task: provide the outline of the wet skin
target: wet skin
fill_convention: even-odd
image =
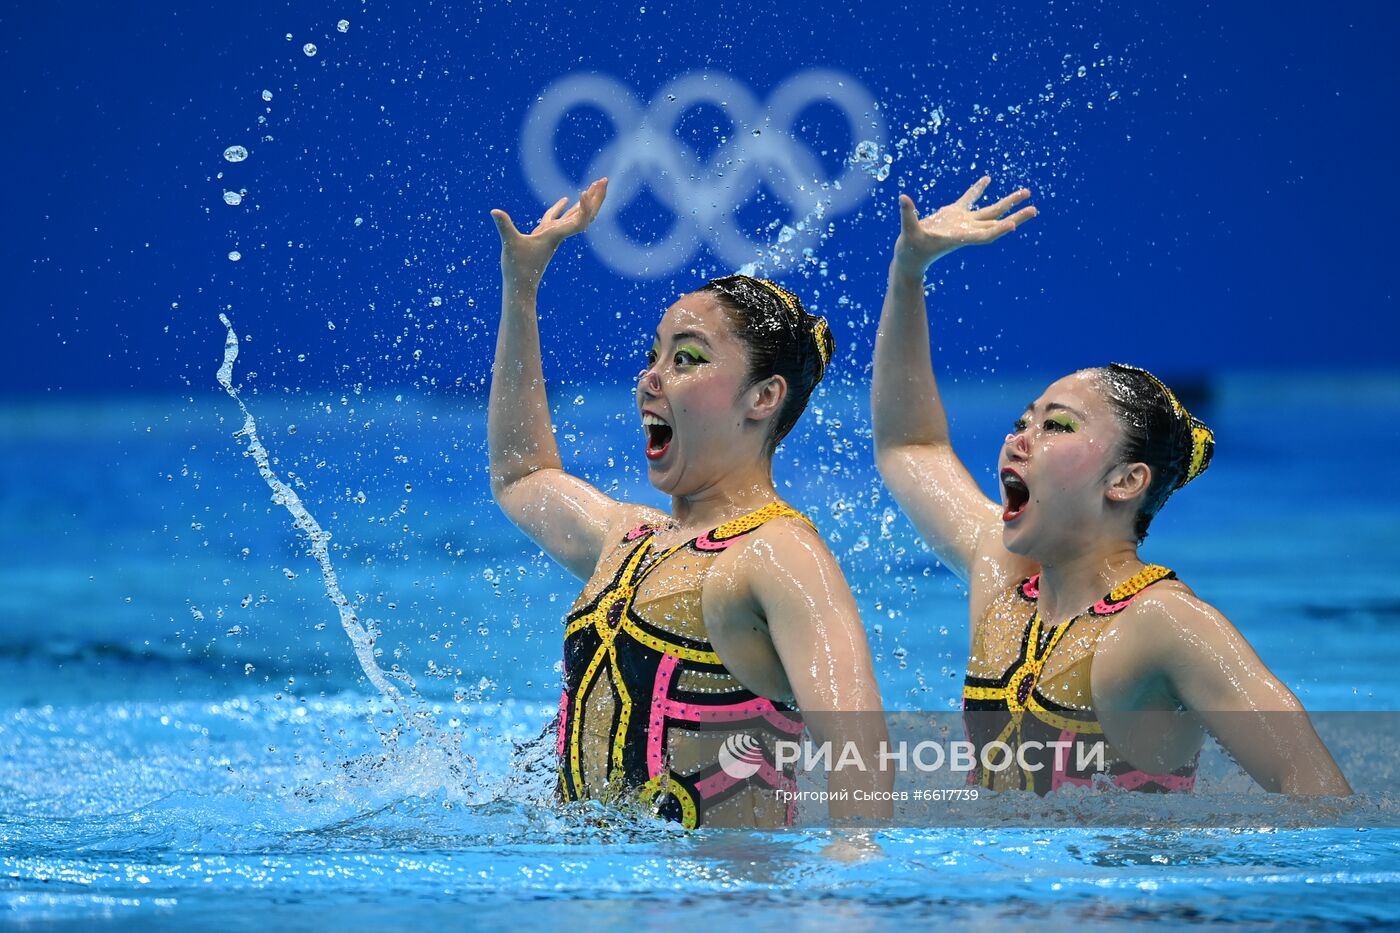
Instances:
[[[654,486],[671,497],[671,512],[613,499],[564,469],[553,434],[544,386],[536,309],[540,279],[559,243],[586,228],[604,203],[606,179],[592,185],[568,211],[566,198],[555,204],[529,234],[522,234],[502,210],[491,213],[502,239],[502,312],[488,408],[488,441],[493,493],[505,514],[546,552],[583,581],[591,578],[603,555],[640,523],[658,525],[655,546],[662,550],[780,499],[772,482],[768,434],[788,388],[779,376],[749,384],[747,354],[711,295],[685,295],[666,311],[657,330],[654,353],[636,386],[638,420],[659,420],[665,427],[643,427],[639,447]],[[712,561],[702,587],[702,613],[708,636],[726,666],[745,687],[762,696],[798,704],[815,741],[854,742],[872,761],[884,727],[856,733],[821,711],[869,712],[882,709],[865,634],[845,578],[820,536],[806,523],[790,517],[768,521]],[[888,775],[833,772],[829,785],[855,801],[854,789],[888,790]],[[833,815],[884,816],[891,810],[888,802],[833,805]]]
[[[1138,555],[1134,521],[1152,476],[1146,464],[1121,462],[1122,431],[1092,372],[1075,373],[1056,381],[1024,412],[999,453],[1000,503],[986,499],[950,444],[947,419],[933,372],[923,278],[929,264],[962,246],[992,242],[1035,216],[1033,208],[1016,208],[1030,193],[1018,191],[983,209],[975,204],[990,180],[984,177],[955,202],[921,219],[911,199],[901,195],[901,223],[876,342],[872,410],[877,466],[896,500],[945,565],[968,583],[972,654],[968,673],[995,678],[1008,668],[1021,635],[986,611],[994,599],[1020,580],[1040,573],[1038,609],[1046,627],[1072,619],[1145,566]],[[1110,740],[1139,768],[1160,771],[1188,761],[1201,742],[1201,723],[1267,789],[1301,793],[1351,792],[1290,690],[1278,681],[1224,616],[1177,580],[1155,583],[1112,621],[1090,645],[1075,640],[1073,624],[1046,662],[1042,683],[1069,667],[1076,653],[1093,655],[1089,701]],[[1200,721],[1163,723],[1153,742],[1139,742],[1128,728],[1132,716],[1143,711],[1195,711]],[[1293,712],[1265,719],[1234,713]]]

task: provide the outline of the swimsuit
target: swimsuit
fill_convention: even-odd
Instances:
[[[1037,609],[1039,574],[1012,587],[992,601],[975,635],[971,657],[985,661],[1013,654],[1015,658],[999,677],[966,676],[962,704],[969,738],[978,750],[977,768],[968,781],[993,789],[1027,789],[1043,795],[1066,784],[1090,786],[1098,773],[1125,789],[1152,792],[1184,792],[1193,789],[1198,758],[1168,774],[1150,774],[1134,767],[1106,744],[1103,729],[1094,713],[1090,685],[1094,649],[1103,630],[1149,586],[1163,579],[1175,579],[1174,573],[1159,565],[1149,565],[1081,614],[1045,632]],[[1041,677],[1048,658],[1064,640],[1058,661],[1067,653],[1072,660],[1042,686]],[[1012,755],[1010,767],[994,770],[1006,760],[1003,748],[986,749],[993,742],[1005,743]],[[989,753],[993,768],[984,767],[983,755]],[[1076,626],[1072,640],[1065,637],[1071,626]],[[1104,743],[1097,758],[1092,752],[1099,743]]]
[[[653,547],[657,526],[639,524],[606,553],[565,620],[564,677],[557,742],[560,761],[559,792],[563,799],[641,800],[660,815],[692,829],[702,824],[780,826],[795,820],[794,794],[793,770],[774,768],[773,743],[778,740],[796,741],[803,729],[794,707],[752,694],[729,672],[710,644],[701,609],[701,594],[708,570],[719,555],[769,520],[791,517],[809,521],[786,504],[773,503],[659,553]]]

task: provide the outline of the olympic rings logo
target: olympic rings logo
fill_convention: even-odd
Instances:
[[[832,70],[814,69],[791,75],[762,105],[750,90],[731,76],[714,72],[693,72],[677,77],[660,89],[646,110],[623,83],[606,75],[578,73],[557,80],[540,96],[527,115],[521,135],[521,154],[525,178],[541,202],[549,203],[603,175],[610,177],[609,206],[595,221],[588,237],[600,259],[619,273],[640,278],[660,277],[683,267],[705,243],[720,260],[738,269],[770,252],[771,245],[749,239],[736,225],[735,212],[765,184],[791,212],[792,221],[783,231],[783,254],[790,258],[817,241],[828,217],[851,211],[867,197],[875,181],[865,167],[852,161],[835,179],[824,178],[821,163],[793,133],[793,123],[806,106],[829,101],[843,113],[853,142],[869,140],[884,148],[885,128],[871,93],[851,77]],[[595,153],[582,178],[568,178],[554,159],[556,129],[567,114],[583,105],[599,108],[613,126],[614,138]],[[677,137],[676,126],[685,112],[701,104],[718,106],[735,127],[706,163]],[[646,188],[675,215],[675,222],[663,239],[647,244],[635,242],[619,225],[618,216]]]

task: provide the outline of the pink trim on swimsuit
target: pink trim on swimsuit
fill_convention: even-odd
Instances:
[[[715,541],[711,536],[711,532],[708,531],[695,538],[694,545],[696,549],[702,551],[721,551],[727,549],[733,543],[733,539],[727,540]]]
[[[1133,602],[1142,593],[1140,591],[1125,599],[1112,603],[1107,603],[1104,599],[1100,599],[1092,608],[1093,613],[1099,615],[1110,615],[1121,611]]]
[[[1172,792],[1184,793],[1192,791],[1195,783],[1195,772],[1193,767],[1192,773],[1185,776],[1170,773],[1154,774],[1138,769],[1111,776],[1113,783],[1124,790],[1135,791],[1149,784],[1156,784]],[[1052,773],[1051,792],[1066,784],[1083,787],[1091,787],[1094,779],[1072,777],[1067,774],[1068,749],[1056,749],[1056,760]],[[1074,744],[1081,734],[1068,730],[1062,730],[1058,741]]]
[[[557,738],[557,752],[562,760],[566,743],[569,699],[567,690],[562,690],[561,694],[559,712],[559,724]]]
[[[659,661],[653,689],[650,720],[647,732],[647,754],[648,776],[656,779],[666,768],[664,742],[667,720],[697,723],[733,722],[737,724],[761,719],[778,731],[798,737],[803,731],[803,724],[780,713],[769,699],[759,697],[742,703],[726,704],[693,704],[672,699],[668,694],[680,659],[668,653]],[[696,783],[696,789],[702,799],[707,799],[741,782],[721,771]],[[796,783],[764,761],[754,776],[771,788],[795,789]],[[788,822],[795,820],[795,795],[789,795]]]
[[[648,748],[647,752],[648,774],[649,778],[656,778],[664,769],[665,765],[663,744],[665,712],[664,705],[679,658],[669,654],[663,656],[658,666],[654,684],[651,708],[651,716],[647,733]]]

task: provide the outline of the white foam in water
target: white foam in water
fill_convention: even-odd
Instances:
[[[342,627],[349,638],[361,668],[370,682],[390,704],[405,725],[416,732],[447,756],[448,771],[460,774],[475,768],[471,759],[462,753],[456,736],[441,729],[429,710],[422,708],[394,684],[375,660],[376,632],[371,619],[368,625],[362,622],[342,590],[329,553],[330,533],[325,531],[305,507],[297,493],[278,476],[271,466],[271,458],[259,438],[255,418],[232,383],[233,369],[238,353],[239,339],[226,315],[221,313],[218,318],[227,330],[223,361],[217,372],[217,381],[238,405],[244,416],[243,428],[234,436],[246,438],[248,455],[254,459],[260,474],[273,493],[273,501],[285,507],[294,519],[294,524],[307,538],[312,556],[318,564],[327,596],[336,608]],[[412,695],[416,696],[416,685],[408,672],[396,669],[392,676],[405,684]],[[397,733],[380,735],[392,747]]]

